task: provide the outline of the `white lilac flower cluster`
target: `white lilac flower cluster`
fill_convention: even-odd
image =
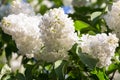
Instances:
[[[111,59],[114,55],[116,47],[118,47],[118,39],[115,34],[110,34],[108,35],[104,33],[100,34],[98,34],[94,36],[90,35],[86,34],[88,35],[82,35],[81,39],[80,37],[81,42],[79,43],[79,47],[80,46],[83,53],[86,53],[94,57],[95,58],[99,59],[99,63],[98,61],[97,66],[101,67],[103,66],[107,66],[111,63]]]
[[[120,28],[120,1],[116,1],[118,2],[114,2],[112,6],[110,11],[108,11],[108,12],[104,17],[105,20],[108,26],[112,31],[113,29],[113,33],[115,33],[119,39],[120,37],[120,30],[119,32]]]
[[[11,5],[10,8],[10,13],[13,14],[17,14],[22,13],[27,14],[33,16],[31,15],[35,15],[35,13],[32,7],[27,3],[23,2],[19,0],[13,0]]]
[[[22,2],[22,0],[13,0],[10,6],[9,4],[6,5],[0,5],[0,18],[1,20],[4,16],[8,16],[10,14],[17,14],[22,13],[27,14],[33,16],[35,15],[35,13],[33,9],[28,3]],[[38,0],[34,0],[36,1]]]
[[[47,57],[51,58],[51,61],[57,61],[55,60],[67,57],[67,53],[68,53],[67,51],[72,48],[72,45],[74,45],[78,39],[77,34],[75,33],[73,20],[70,18],[68,18],[68,15],[64,14],[64,12],[62,8],[57,8],[59,9],[52,9],[48,12],[43,15],[40,27],[41,33],[41,37],[43,40],[43,41],[45,48],[42,54],[40,55],[42,55],[41,58],[47,59],[49,59],[44,57],[49,56]]]
[[[68,51],[72,46],[78,40],[77,35],[74,30],[73,22],[70,17],[69,19],[68,17],[61,8],[56,9],[52,9],[42,16],[31,15],[30,13],[33,12],[29,7],[26,6],[24,6],[28,4],[22,4],[19,0],[15,0],[12,5],[11,14],[6,17],[3,18],[2,23],[2,30],[6,33],[12,36],[12,39],[15,40],[17,48],[19,49],[19,53],[24,54],[22,55],[30,54],[34,54],[34,55],[37,59],[41,59],[50,62],[55,61],[61,59],[65,59],[67,56]],[[42,53],[40,53],[40,51],[43,46],[44,44],[44,48]]]
[[[35,53],[39,52],[40,48],[42,44],[40,37],[40,29],[38,28],[39,22],[40,21],[38,17],[36,16],[34,16],[30,17],[32,16],[28,16],[25,14],[21,13],[17,15],[13,14],[9,15],[8,17],[4,17],[2,21],[2,28],[4,31],[6,33],[10,35],[12,35],[13,40],[15,40],[17,47],[18,48],[20,53],[25,54]]]

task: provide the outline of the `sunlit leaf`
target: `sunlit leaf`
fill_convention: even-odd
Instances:
[[[101,69],[97,68],[95,69],[91,72],[91,73],[97,76],[98,78],[98,80],[109,80],[109,79],[106,74],[104,69]]]
[[[109,74],[115,71],[119,68],[118,65],[113,63],[114,64],[109,65],[107,72],[107,74]]]
[[[99,12],[93,12],[91,15],[91,20],[92,20],[101,15],[102,12],[98,11]]]
[[[77,20],[74,22],[75,30],[79,30],[89,27],[90,25],[82,21],[78,20]]]

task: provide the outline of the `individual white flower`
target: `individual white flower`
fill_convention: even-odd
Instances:
[[[43,56],[39,56],[44,60],[45,60],[49,62],[55,61],[61,59],[65,59],[67,56],[67,52],[73,45],[74,44],[75,44],[78,39],[77,34],[75,33],[73,20],[70,18],[68,18],[68,15],[64,14],[64,12],[62,8],[54,8],[56,9],[52,9],[43,15],[42,20],[40,27],[41,33],[41,37],[44,43],[45,47],[45,48],[42,54],[41,55]]]
[[[87,34],[82,36],[80,40],[79,46],[81,47],[83,53],[86,53],[90,55],[94,58],[95,58],[99,59],[99,63],[98,61],[97,66],[102,66],[100,67],[104,66],[108,66],[111,62],[111,59],[114,55],[116,47],[118,47],[118,39],[115,34],[110,34],[109,32],[109,35],[108,35],[104,33],[100,34],[96,34],[98,35],[94,36]]]
[[[22,72],[24,71],[21,71],[22,67],[23,67],[22,64],[22,60],[23,56],[18,56],[18,54],[16,53],[12,53],[12,56],[9,63],[11,70],[14,72],[18,70]]]
[[[10,13],[13,14],[17,14],[22,13],[30,15],[35,15],[35,13],[32,7],[27,3],[23,2],[20,0],[13,0],[10,8]]]
[[[9,17],[4,17],[2,21],[2,30],[6,33],[12,36],[12,39],[15,40],[17,48],[19,49],[19,53],[24,54],[22,55],[26,54],[30,54],[39,53],[40,49],[42,45],[42,43],[40,37],[40,30],[38,26],[40,22],[40,17],[38,16],[27,16],[27,14],[22,14],[22,13],[17,15],[13,14],[8,16]]]
[[[108,11],[108,12],[104,17],[105,20],[108,26],[112,31],[113,29],[113,33],[115,33],[120,40],[120,31],[119,33],[120,27],[120,1],[116,1],[118,2],[113,2],[113,4],[110,11]]]

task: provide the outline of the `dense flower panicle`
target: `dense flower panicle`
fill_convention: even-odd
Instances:
[[[77,35],[74,30],[74,26],[72,25],[74,25],[73,20],[70,19],[72,18],[68,18],[68,15],[64,14],[64,12],[62,8],[57,8],[59,9],[54,8],[56,9],[52,9],[43,15],[42,20],[40,27],[42,38],[43,41],[45,46],[45,51],[44,49],[43,54],[40,54],[43,56],[41,56],[43,59],[51,62],[51,61],[55,61],[59,59],[63,59],[67,56],[67,52],[70,48],[71,50],[72,45],[75,44],[75,43],[78,39]],[[51,55],[48,57],[46,56]],[[44,55],[44,59],[43,57]]]
[[[105,19],[108,26],[112,31],[113,29],[113,33],[115,33],[120,40],[120,31],[119,33],[120,27],[120,1],[116,1],[118,2],[114,2],[112,6],[110,11],[108,11],[108,13],[104,16],[104,20]]]
[[[18,50],[19,48],[19,53],[24,54],[31,54],[38,53],[41,47],[42,43],[40,37],[40,30],[38,26],[40,22],[40,18],[37,16],[31,16],[31,17],[29,16],[28,18],[27,14],[22,14],[22,13],[17,15],[13,14],[8,16],[9,17],[4,17],[2,21],[2,30],[6,33],[12,36],[13,40],[15,40]]]
[[[98,35],[94,36],[87,34],[82,36],[80,40],[81,40],[79,44],[79,45],[81,48],[83,53],[86,53],[90,55],[95,58],[99,59],[99,63],[98,61],[97,66],[102,66],[100,67],[104,66],[108,66],[111,62],[111,58],[115,55],[114,54],[116,47],[118,47],[118,39],[115,34],[110,34],[109,32],[109,35],[108,35],[104,33],[100,34],[96,34]]]
[[[35,15],[35,13],[32,7],[27,3],[23,2],[19,0],[13,0],[10,8],[10,13],[13,14],[17,14],[22,13],[30,15]]]

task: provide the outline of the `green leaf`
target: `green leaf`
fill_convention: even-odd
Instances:
[[[92,58],[92,56],[85,54],[87,53],[82,53],[79,49],[77,54],[79,55],[80,59],[83,63],[84,64],[91,70],[94,69],[98,61],[97,59]]]
[[[98,11],[97,12],[93,12],[91,15],[91,20],[95,20],[94,19],[102,14],[102,12]]]
[[[32,70],[34,66],[32,65],[28,65],[27,63],[25,73],[26,80],[33,80],[33,77]]]
[[[56,7],[61,7],[63,5],[62,0],[57,1],[59,0],[53,0]]]
[[[7,61],[6,57],[5,53],[6,55],[5,50],[4,51],[3,49],[2,54],[0,57],[0,71],[1,69]]]
[[[26,80],[24,75],[20,73],[17,73],[15,77],[16,77],[16,80]]]
[[[101,69],[98,68],[94,69],[91,73],[97,76],[99,80],[109,80],[108,76],[106,74],[104,69]]]
[[[119,68],[118,65],[113,63],[114,64],[112,64],[108,67],[107,74],[109,74],[115,71]]]
[[[48,9],[46,5],[42,5],[40,8],[40,11],[38,11],[42,14],[44,14]]]
[[[11,73],[11,69],[6,63],[2,68],[0,72],[0,80],[8,80],[8,78],[11,78],[9,77],[11,76],[7,75]]]
[[[49,80],[48,75],[44,73],[43,73],[39,74],[39,75],[36,80]]]
[[[0,73],[1,74],[6,74],[11,73],[11,69],[6,63],[2,68],[1,72]]]
[[[78,44],[74,44],[70,50],[69,53],[69,58],[70,60],[74,60],[76,62],[80,61],[79,60],[79,56],[75,53],[77,53]]]
[[[77,20],[74,22],[75,30],[79,30],[77,31],[81,30],[90,26],[89,24],[79,20]]]
[[[64,80],[65,79],[64,75],[65,71],[65,67],[67,63],[68,62],[64,61],[58,60],[60,61],[55,62],[55,72],[58,77],[59,80]]]
[[[70,50],[71,53],[77,53],[76,50],[78,46],[78,44],[74,44]]]
[[[104,77],[104,73],[100,71],[98,71],[97,76],[100,80],[106,80]]]
[[[12,80],[10,79],[11,77],[11,76],[7,74],[5,75],[0,79],[3,80]]]
[[[96,33],[95,32],[91,30],[92,31],[88,31],[88,34],[92,35],[96,35]]]

